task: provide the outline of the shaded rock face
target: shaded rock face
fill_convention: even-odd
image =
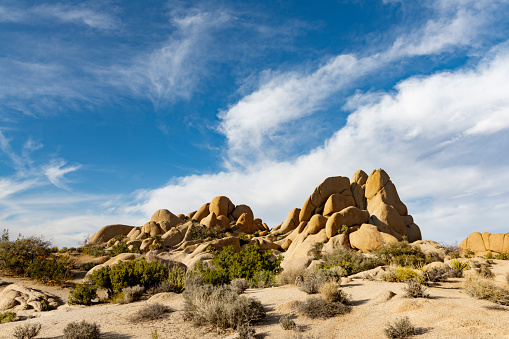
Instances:
[[[461,242],[459,246],[461,250],[469,250],[473,251],[477,255],[485,255],[489,252],[504,253],[509,253],[509,233],[502,233],[492,234],[488,232],[483,232],[482,234],[478,232],[473,232],[466,238]]]

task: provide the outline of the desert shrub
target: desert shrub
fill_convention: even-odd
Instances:
[[[256,333],[255,329],[248,323],[244,324],[241,324],[238,328],[237,330],[239,335],[238,338],[239,339],[256,339],[255,333]]]
[[[280,286],[290,284],[295,284],[296,280],[300,280],[304,277],[305,273],[304,269],[284,269],[284,270],[277,275],[276,275],[275,279],[276,283]]]
[[[150,294],[154,294],[166,292],[170,292],[181,293],[184,289],[186,276],[186,272],[183,268],[176,266],[172,266],[168,271],[168,277],[162,281],[156,286],[152,287],[148,292]]]
[[[499,253],[495,254],[493,259],[500,260],[509,260],[509,253]]]
[[[485,264],[481,264],[478,268],[475,269],[476,272],[480,277],[488,279],[492,279],[494,276],[494,275],[490,268]]]
[[[145,290],[145,288],[141,286],[137,285],[137,286],[130,287],[126,287],[122,290],[123,296],[123,302],[128,303],[135,302],[133,301],[138,301],[143,294]]]
[[[86,245],[82,247],[81,250],[83,254],[92,256],[96,257],[100,257],[106,255],[106,251],[104,250],[103,246],[99,245]]]
[[[239,278],[244,278],[248,280],[252,280],[256,272],[265,271],[270,272],[271,276],[281,272],[280,264],[283,258],[280,256],[272,261],[272,251],[262,251],[256,246],[247,245],[237,254],[233,246],[225,247],[211,262],[211,266],[206,268],[199,262],[195,267],[202,275],[203,281],[207,284],[219,285],[224,284],[229,284],[232,279]]]
[[[378,249],[372,252],[375,256],[379,258],[382,263],[387,265],[402,266],[421,267],[436,260],[432,257],[434,256],[424,254],[420,248],[416,246],[413,246],[406,241],[400,241],[395,243],[385,244]]]
[[[0,324],[16,321],[17,320],[17,316],[15,312],[14,312],[6,311],[8,312],[0,313]]]
[[[394,282],[401,282],[405,281],[409,279],[418,277],[420,275],[418,271],[409,267],[393,267],[395,268],[391,268],[388,272],[383,273],[380,278],[385,281]]]
[[[344,272],[344,270],[340,269],[329,269],[325,268],[323,269],[317,269],[314,273],[314,277],[320,281],[322,283],[333,282],[338,283],[340,282]]]
[[[134,247],[131,249],[129,249],[129,245],[127,243],[123,242],[119,242],[119,243],[112,246],[109,255],[110,253],[110,256],[114,257],[120,254],[125,253],[139,253],[139,249],[135,247]]]
[[[318,291],[321,285],[321,283],[318,279],[314,278],[312,278],[302,282],[299,287],[300,290],[308,294],[314,294],[318,293]]]
[[[323,257],[324,263],[319,266],[320,269],[324,269],[341,268],[346,276],[368,270],[373,268],[379,266],[380,262],[377,258],[370,258],[350,249],[343,246],[340,246],[334,250],[331,254],[324,254]]]
[[[446,255],[453,259],[457,259],[461,257],[460,250],[458,243],[458,242],[449,243],[445,243],[443,242],[439,244],[445,249]]]
[[[89,323],[84,320],[80,322],[76,321],[77,322],[72,322],[67,324],[63,331],[63,339],[99,339],[101,336],[100,327],[95,323]]]
[[[17,326],[14,331],[13,336],[17,339],[30,339],[36,336],[39,332],[41,328],[41,324],[39,323],[36,323],[32,324],[26,324]]]
[[[438,267],[433,267],[423,271],[422,280],[426,282],[426,283],[433,282],[441,282],[445,281],[450,277],[453,275],[453,269],[447,266],[445,267],[440,267],[436,266]]]
[[[509,291],[506,290],[497,286],[493,283],[487,280],[480,277],[468,277],[465,283],[465,292],[471,296],[480,299],[488,300],[495,303],[507,306],[509,306]]]
[[[152,303],[154,304],[149,304],[144,307],[140,310],[133,316],[129,318],[130,321],[135,323],[139,322],[144,321],[156,320],[164,317],[168,313],[173,311],[169,307],[162,305],[158,303]]]
[[[468,248],[463,251],[463,256],[466,258],[471,258],[475,256],[475,252],[470,249],[469,250]]]
[[[232,290],[238,294],[242,294],[246,289],[250,287],[250,283],[245,279],[241,278],[236,278],[238,279],[234,279],[230,282],[230,286]]]
[[[350,299],[348,295],[340,289],[338,284],[333,282],[328,282],[324,283],[320,286],[319,291],[322,296],[326,301],[333,302],[340,302],[345,304],[349,304],[350,303]]]
[[[425,298],[429,297],[429,294],[425,293],[426,289],[422,283],[417,279],[410,279],[406,282],[407,286],[402,289],[405,291],[405,296],[409,298]]]
[[[251,278],[252,284],[252,285],[257,287],[260,288],[266,288],[271,287],[276,285],[275,277],[275,273],[265,270],[261,270],[263,271],[258,271],[254,273],[252,280]]]
[[[241,296],[231,290],[229,286],[195,285],[188,286],[186,284],[186,289],[183,294],[185,303],[184,306],[184,318],[191,321],[198,326],[202,326],[209,325],[215,327],[224,329],[229,328],[237,329],[244,324],[250,324],[264,318],[266,314],[262,304],[259,301]]]
[[[324,243],[320,241],[314,243],[308,253],[309,256],[313,256],[316,259],[322,259],[323,255],[322,254],[322,250],[324,246]]]
[[[298,328],[294,320],[293,321],[289,315],[282,315],[280,318],[279,322],[284,330],[297,330]]]
[[[323,298],[312,297],[303,302],[299,304],[298,309],[301,313],[310,318],[314,319],[318,318],[325,319],[344,314],[349,313],[351,309],[351,307],[340,302],[331,302],[321,299]]]
[[[190,240],[211,239],[209,240],[216,239],[220,239],[226,237],[226,233],[218,229],[212,228],[208,228],[200,225],[196,225],[196,224],[191,226],[190,235]]]
[[[84,305],[91,305],[93,299],[97,298],[97,287],[89,283],[79,283],[74,286],[74,288],[70,290],[68,304],[71,305],[75,304]]]
[[[139,260],[122,261],[111,267],[106,266],[94,271],[89,278],[90,282],[96,285],[97,287],[107,289],[109,297],[119,292],[126,287],[140,285],[146,288],[158,285],[162,281],[168,276],[168,271],[165,266],[157,261],[148,262],[143,258]]]
[[[159,336],[156,328],[151,334],[151,338],[154,339],[159,339]]]
[[[384,329],[384,332],[387,338],[398,339],[408,338],[416,334],[416,329],[411,323],[408,317],[404,317],[396,320],[393,324],[387,323]]]
[[[38,257],[46,258],[51,252],[50,243],[41,237],[35,237],[33,236],[26,238],[20,235],[18,237],[15,241],[10,241],[9,238],[8,230],[4,229],[1,237],[0,238],[0,268],[13,274],[20,275],[25,274],[28,267]]]
[[[468,261],[463,261],[458,259],[454,259],[450,261],[449,264],[452,268],[462,270],[462,271],[468,268],[469,266],[469,265]]]
[[[70,269],[70,265],[68,261],[59,257],[57,257],[51,254],[47,257],[40,256],[34,259],[25,269],[25,274],[32,279],[47,283],[51,282],[60,284],[72,278],[72,273]]]

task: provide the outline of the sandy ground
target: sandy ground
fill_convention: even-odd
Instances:
[[[383,330],[387,322],[392,322],[398,318],[408,316],[413,325],[417,327],[419,332],[418,338],[509,338],[509,307],[488,308],[494,303],[475,299],[465,294],[462,289],[464,278],[449,280],[427,290],[431,297],[426,299],[409,299],[403,297],[404,283],[391,283],[378,281],[354,280],[342,286],[343,290],[352,296],[353,304],[352,313],[326,320],[314,320],[295,314],[292,301],[304,299],[311,297],[292,285],[263,289],[250,289],[245,292],[246,296],[260,300],[267,309],[267,319],[254,325],[258,338],[385,338]],[[0,339],[12,338],[12,333],[15,327],[27,322],[40,322],[43,328],[37,338],[58,338],[62,336],[63,329],[69,322],[85,320],[98,323],[105,338],[151,338],[152,331],[156,330],[160,338],[236,338],[237,334],[233,332],[219,333],[210,328],[197,328],[182,318],[183,300],[181,295],[173,294],[162,303],[175,310],[162,320],[133,324],[128,319],[147,304],[147,300],[124,305],[102,304],[88,307],[63,305],[56,310],[38,313],[32,311],[22,314],[26,316],[31,315],[35,318],[0,325]],[[63,302],[67,301],[68,288],[41,286],[27,280],[2,277],[3,281],[22,283],[27,287],[39,289],[60,297]],[[284,314],[293,314],[295,322],[302,327],[302,332],[286,331],[279,325],[279,317]],[[495,261],[493,271],[500,275],[509,272],[509,261]],[[390,291],[397,294],[388,301],[383,298]],[[495,281],[501,281],[499,276]]]

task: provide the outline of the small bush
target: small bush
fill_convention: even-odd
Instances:
[[[257,287],[260,288],[266,288],[271,287],[276,285],[275,277],[275,273],[265,270],[264,270],[256,272],[253,276],[252,281],[252,285]]]
[[[470,249],[465,249],[463,252],[463,256],[466,258],[471,258],[475,256],[475,252]]]
[[[350,302],[349,296],[344,292],[340,289],[338,284],[333,282],[329,282],[322,284],[319,289],[319,291],[322,296],[326,301],[333,302],[340,302],[345,304],[349,304]]]
[[[499,260],[509,260],[509,253],[497,253],[494,257],[494,259]]]
[[[83,305],[91,305],[93,299],[97,298],[97,287],[89,283],[78,283],[70,292],[68,303],[70,305],[76,304]]]
[[[493,272],[491,270],[487,265],[483,264],[481,264],[480,267],[475,269],[477,273],[480,277],[488,279],[492,279],[494,276]]]
[[[30,339],[36,337],[39,332],[41,328],[41,324],[39,323],[36,323],[32,324],[27,324],[21,325],[15,328],[13,336],[17,339]]]
[[[80,322],[72,322],[66,325],[63,331],[64,339],[98,339],[101,337],[100,328],[96,323],[89,323],[84,320]]]
[[[387,323],[384,329],[384,332],[387,338],[398,339],[408,338],[416,334],[416,329],[411,323],[408,317],[404,317],[395,321],[394,324]]]
[[[191,230],[189,231],[190,235],[190,240],[211,239],[209,240],[216,239],[220,239],[226,237],[226,233],[222,231],[217,229],[204,227],[204,226],[194,224],[194,225],[191,226]]]
[[[450,277],[451,277],[453,269],[452,269],[447,266],[448,267],[433,267],[429,269],[423,271],[423,275],[422,279],[426,282],[441,282],[445,281]]]
[[[409,267],[396,267],[394,268],[393,268],[388,272],[382,274],[380,278],[385,281],[394,282],[403,282],[409,279],[418,277],[419,276],[419,272]]]
[[[304,278],[305,272],[303,269],[285,269],[275,277],[276,283],[280,286],[286,285],[289,284],[295,284],[296,280],[300,280]]]
[[[238,294],[242,294],[244,291],[250,287],[250,283],[246,280],[242,278],[236,278],[238,279],[233,279],[230,284],[231,289]]]
[[[298,329],[296,323],[291,318],[289,315],[282,315],[280,318],[279,322],[284,330],[296,330]]]
[[[51,282],[61,284],[72,278],[72,275],[69,262],[53,255],[49,255],[48,257],[41,256],[34,259],[25,269],[25,274],[32,279],[40,281],[43,283],[47,283]]]
[[[370,258],[348,248],[342,246],[337,248],[330,254],[324,254],[323,257],[324,263],[319,266],[319,268],[332,269],[341,268],[342,275],[346,276],[350,275],[371,269],[380,265],[380,260],[376,258]]]
[[[26,238],[20,235],[18,237],[15,241],[10,241],[9,238],[8,230],[4,229],[2,236],[0,238],[0,268],[8,271],[13,274],[20,275],[24,275],[30,264],[38,257],[46,258],[51,252],[50,243],[44,240],[40,237],[33,237]]]
[[[131,249],[129,249],[129,245],[127,243],[123,242],[119,242],[118,244],[112,246],[110,252],[110,256],[113,257],[123,253],[139,253],[139,249],[135,247],[134,247]]]
[[[330,282],[340,283],[342,277],[344,272],[344,270],[340,269],[317,269],[314,273],[314,277],[320,281],[321,283],[325,283]]]
[[[465,283],[465,292],[470,295],[479,299],[484,299],[502,305],[509,306],[509,291],[499,287],[487,280],[480,277],[468,277]]]
[[[229,288],[229,286],[195,285],[186,286],[186,289],[183,294],[185,302],[184,307],[184,319],[193,321],[195,325],[200,326],[210,325],[211,326],[224,329],[229,328],[237,329],[244,324],[250,324],[264,318],[266,314],[262,304],[256,300],[240,296]]]
[[[323,255],[322,254],[322,250],[324,246],[324,243],[320,241],[318,241],[313,244],[311,248],[308,252],[308,255],[313,257],[318,260],[322,259]]]
[[[106,251],[104,250],[103,246],[99,245],[87,245],[82,247],[82,252],[83,254],[92,256],[96,257],[100,257],[106,255]]]
[[[344,304],[340,302],[331,302],[324,300],[321,298],[312,297],[314,298],[308,298],[306,301],[299,304],[298,309],[301,313],[310,318],[314,319],[318,318],[325,319],[344,314],[349,313],[351,309],[350,306]]]
[[[417,279],[410,279],[408,280],[407,281],[407,286],[403,288],[405,292],[405,296],[409,298],[425,298],[429,297],[429,294],[425,293],[426,289]]]
[[[463,261],[458,259],[454,259],[452,260],[451,260],[449,264],[450,264],[452,268],[461,270],[462,271],[468,268],[469,266],[469,265],[468,261]]]
[[[130,287],[126,287],[122,290],[123,296],[123,302],[128,303],[135,302],[133,301],[138,301],[143,294],[145,290],[145,288],[141,286],[137,285],[137,286]]]
[[[156,320],[164,317],[168,313],[172,311],[169,307],[162,305],[158,303],[154,303],[148,305],[143,308],[135,315],[130,318],[130,321],[135,323],[143,321]]]
[[[0,324],[16,321],[17,320],[17,316],[15,312],[14,312],[6,311],[8,312],[0,313]]]
[[[311,279],[307,280],[306,280],[301,283],[299,287],[300,290],[308,294],[314,294],[318,293],[321,283],[318,279],[314,278]]]
[[[385,244],[378,249],[372,252],[382,263],[387,265],[402,266],[421,267],[436,260],[430,255],[424,254],[420,248],[416,246],[413,246],[406,241],[401,241],[395,243]]]
[[[255,334],[256,332],[254,328],[248,323],[247,324],[243,324],[239,326],[237,330],[239,335],[238,338],[239,339],[256,339]]]
[[[509,285],[509,273],[506,273],[505,278],[507,284]]]

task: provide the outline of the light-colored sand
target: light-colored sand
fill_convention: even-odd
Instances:
[[[421,333],[417,338],[509,338],[509,306],[498,309],[485,308],[496,304],[475,299],[465,294],[461,288],[464,279],[454,279],[427,290],[431,297],[427,299],[408,299],[403,297],[403,288],[406,284],[363,280],[354,280],[342,287],[353,299],[353,308],[350,314],[325,320],[313,320],[296,314],[294,321],[304,329],[300,334],[283,330],[279,324],[279,319],[282,314],[293,314],[295,300],[305,300],[309,296],[292,285],[263,289],[248,289],[244,295],[260,300],[265,306],[268,312],[265,320],[255,325],[258,338],[309,338],[384,338],[383,330],[387,322],[392,322],[398,318],[408,316]],[[62,335],[63,329],[69,322],[85,320],[99,324],[106,338],[151,338],[152,331],[157,330],[160,338],[236,338],[237,334],[233,332],[219,333],[209,328],[196,328],[182,319],[183,300],[180,295],[167,299],[164,303],[176,311],[161,320],[135,324],[127,320],[148,302],[144,301],[123,305],[105,304],[88,307],[76,306],[62,306],[57,310],[40,313],[31,312],[37,318],[0,325],[0,339],[10,338],[15,327],[26,322],[40,322],[43,326],[38,338],[56,338]],[[66,302],[67,290],[57,287],[35,286],[32,282],[21,280],[28,287],[35,287],[61,297]],[[496,260],[493,270],[499,274],[509,273],[509,262]],[[386,302],[388,290],[397,294]],[[3,278],[3,280],[20,282],[19,279]]]

